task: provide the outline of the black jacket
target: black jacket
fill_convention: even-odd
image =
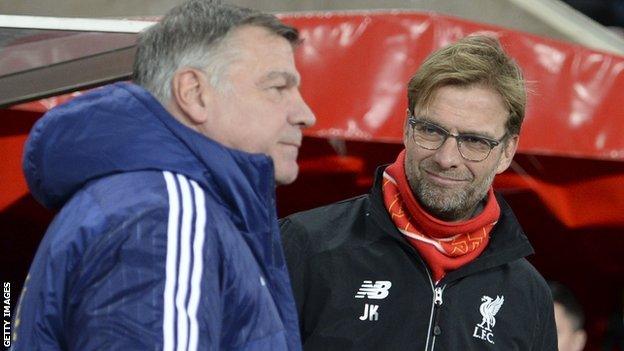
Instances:
[[[404,239],[387,214],[381,192],[382,169],[378,169],[375,185],[370,194],[292,215],[281,221],[282,237],[300,318],[301,333],[305,350],[525,350],[548,351],[558,349],[552,299],[544,279],[524,257],[534,252],[508,205],[498,196],[501,213],[500,219],[492,231],[488,247],[476,260],[448,274],[436,285],[432,282],[427,266],[414,248]]]

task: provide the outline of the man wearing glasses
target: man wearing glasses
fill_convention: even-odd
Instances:
[[[496,39],[485,36],[470,36],[430,55],[409,82],[404,137],[405,148],[394,163],[378,170],[374,186],[369,194],[291,216],[281,222],[282,235],[299,314],[302,339],[306,350],[557,350],[552,298],[545,281],[525,259],[533,250],[508,205],[492,189],[493,177],[508,168],[516,150],[526,102],[526,90],[520,69],[504,51]]]

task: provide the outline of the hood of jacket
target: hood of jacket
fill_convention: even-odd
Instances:
[[[90,92],[51,110],[35,124],[26,143],[23,161],[23,169],[31,192],[38,201],[48,208],[60,207],[89,181],[117,173],[150,170],[165,170],[186,175],[217,194],[231,208],[250,208],[246,204],[262,201],[273,201],[275,187],[272,160],[266,155],[247,153],[225,147],[178,122],[149,92],[136,85],[124,82],[111,85]]]

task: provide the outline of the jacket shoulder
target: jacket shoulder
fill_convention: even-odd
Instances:
[[[531,288],[526,291],[532,295],[526,298],[530,298],[543,306],[548,305],[552,305],[552,298],[549,286],[544,278],[530,262],[525,258],[521,258],[509,263],[509,265],[513,271],[515,284],[522,286],[527,286]]]
[[[295,243],[311,243],[309,249],[315,252],[323,251],[338,246],[350,238],[353,233],[363,232],[364,219],[367,214],[370,202],[369,195],[363,195],[348,199],[324,206],[293,214],[279,220],[282,237],[285,247]],[[357,229],[361,227],[361,231]]]
[[[76,196],[88,196],[96,202],[98,210],[104,213],[120,213],[129,214],[129,208],[140,206],[147,208],[165,208],[169,206],[167,184],[165,176],[166,172],[154,171],[141,171],[137,172],[122,173],[110,176],[100,179],[88,184],[81,192],[76,194]]]
[[[150,216],[154,219],[166,219],[167,211],[169,205],[165,182],[162,172],[144,172],[122,173],[91,181],[75,194],[61,209],[48,229],[44,242],[52,250],[51,254],[59,250],[72,246],[74,252],[81,252],[88,243],[97,238],[98,234],[106,232],[131,221],[135,218]]]
[[[533,265],[525,258],[521,258],[511,262],[510,264],[513,268],[518,277],[517,280],[524,280],[524,282],[529,282],[533,284],[541,291],[550,292],[548,285],[546,281]]]

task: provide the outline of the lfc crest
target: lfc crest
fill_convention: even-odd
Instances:
[[[482,321],[476,325],[473,333],[473,337],[487,341],[492,344],[494,344],[494,334],[492,330],[496,323],[496,319],[495,317],[501,308],[504,302],[504,296],[497,296],[495,300],[488,296],[483,296],[481,299],[482,303],[479,308],[479,310],[482,316]]]

